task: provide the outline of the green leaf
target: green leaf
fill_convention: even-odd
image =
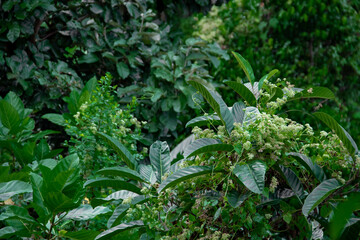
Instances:
[[[301,202],[301,197],[303,196],[304,192],[304,190],[301,182],[295,173],[289,168],[287,168],[281,165],[279,165],[280,172],[283,176],[287,183],[291,188]]]
[[[10,91],[5,97],[4,100],[11,104],[16,110],[19,114],[23,109],[24,111],[24,106],[22,101],[21,100],[14,92]],[[24,115],[23,118],[25,117]]]
[[[204,153],[215,152],[222,151],[226,151],[228,152],[233,150],[233,146],[229,144],[225,144],[223,143],[219,140],[207,138],[202,138],[194,141],[184,152],[184,157],[187,158],[198,155]]]
[[[234,190],[233,190],[228,193],[227,198],[230,205],[234,208],[236,208],[240,206],[250,195],[250,193],[248,192],[244,194],[240,194],[238,191]]]
[[[111,194],[104,198],[96,198],[92,199],[91,204],[92,207],[96,207],[110,201],[123,199],[123,200],[130,197],[135,198],[133,197],[139,196],[139,195],[133,192],[125,190],[121,190]]]
[[[360,193],[359,192],[355,193],[354,193],[342,202],[339,203],[336,207],[332,216],[330,220],[329,227],[329,232],[332,240],[333,239],[339,239],[339,238],[342,234],[354,211],[360,210]],[[359,231],[357,231],[357,235],[355,232],[354,239],[355,239],[360,236],[358,235]]]
[[[245,111],[244,111],[246,108],[245,104],[242,102],[236,102],[231,109],[231,113],[232,113],[234,117],[234,121],[237,123],[238,123],[242,124],[244,120],[245,115]]]
[[[81,64],[86,63],[88,64],[98,62],[99,60],[98,56],[94,53],[89,53],[87,54],[82,56],[78,58],[78,63]]]
[[[13,106],[8,102],[4,100],[0,100],[0,118],[1,122],[4,126],[10,130],[13,128],[15,128],[18,124],[20,118],[19,114]]]
[[[255,81],[255,78],[253,70],[251,66],[248,61],[243,58],[240,54],[233,51],[234,52],[232,52],[239,64],[245,73],[247,77],[251,84],[252,85],[254,85]]]
[[[125,167],[111,167],[107,168],[104,168],[98,171],[97,173],[101,174],[106,176],[107,175],[123,177],[136,180],[142,182],[144,182],[145,181],[142,176],[138,174],[139,173],[135,171],[127,168]]]
[[[288,155],[293,157],[300,162],[300,164],[304,166],[316,179],[321,182],[326,179],[326,176],[324,172],[320,166],[312,161],[311,159],[301,153],[291,152],[292,153],[288,153]]]
[[[259,80],[258,89],[260,91],[262,87],[265,80],[268,80],[273,76],[279,72],[279,70],[275,69],[273,70],[267,74],[265,75]]]
[[[246,126],[247,124],[252,123],[257,120],[258,114],[260,114],[259,110],[255,107],[246,107],[246,108],[243,121],[242,124]]]
[[[41,219],[39,220],[42,222],[47,222],[48,218],[50,217],[50,213],[45,204],[43,188],[43,179],[38,175],[34,173],[30,173],[30,180],[32,185],[33,193],[33,204],[36,211],[39,215]]]
[[[63,237],[74,240],[94,240],[97,235],[99,235],[99,232],[90,230],[83,230],[85,229],[74,232],[66,232],[65,234],[61,235]]]
[[[133,222],[125,223],[124,223],[109,229],[103,232],[96,237],[95,240],[109,239],[114,236],[124,231],[134,228],[144,227],[144,225],[142,221],[131,221]]]
[[[206,126],[209,124],[213,126],[221,125],[222,122],[221,121],[219,117],[215,115],[210,115],[206,116],[202,116],[194,118],[188,122],[187,123],[185,127],[192,127],[199,126],[197,127]]]
[[[195,89],[199,91],[202,96],[203,96],[220,118],[227,130],[230,135],[233,126],[234,121],[233,117],[226,104],[223,100],[219,94],[214,91],[212,91],[207,88],[199,82],[198,81],[190,80],[192,81],[188,81]]]
[[[45,195],[44,199],[45,204],[52,213],[55,214],[62,212],[65,212],[75,208],[79,206],[80,202],[77,201],[77,199],[73,199],[68,197],[64,194],[60,192],[47,192]]]
[[[111,187],[115,189],[123,190],[127,190],[138,194],[141,194],[141,189],[132,184],[125,181],[115,179],[105,178],[99,178],[95,179],[89,180],[85,182],[84,187]]]
[[[237,93],[251,106],[256,106],[256,99],[254,95],[246,86],[241,83],[240,83],[233,81],[225,81],[224,83],[230,87]]]
[[[267,167],[265,163],[261,161],[254,161],[250,163],[246,163],[242,165],[237,164],[234,169],[233,172],[246,187],[250,190],[255,193],[260,194],[263,192],[265,184],[265,177],[266,169]]]
[[[99,206],[93,209],[90,205],[84,204],[86,205],[81,205],[81,206],[68,212],[64,218],[65,219],[69,219],[78,221],[82,221],[92,219],[99,215],[108,213],[112,211],[108,208],[109,207]]]
[[[170,169],[171,160],[170,157],[170,150],[168,144],[165,142],[157,141],[151,145],[149,155],[150,160],[151,164],[156,171],[157,173],[157,179],[160,184],[162,182],[161,177],[168,173]]]
[[[31,185],[25,182],[17,180],[12,180],[14,181],[4,182],[0,183],[0,201],[4,201],[10,198],[15,195],[23,193],[27,193],[32,192],[32,188]]]
[[[307,197],[302,208],[302,213],[307,217],[310,212],[316,207],[333,192],[341,186],[337,180],[335,179],[328,179],[319,184]]]
[[[179,170],[177,171],[173,174],[169,176],[166,180],[161,183],[157,191],[160,192],[170,187],[176,186],[179,183],[184,181],[198,176],[216,172],[213,167],[207,166],[190,166],[192,167],[187,167]]]
[[[97,133],[97,135],[107,142],[110,146],[112,148],[118,153],[120,157],[126,164],[129,168],[133,170],[135,169],[137,164],[134,157],[133,156],[126,148],[126,147],[122,145],[119,141],[111,137],[104,133]]]
[[[8,206],[6,207],[6,211],[0,215],[0,221],[2,221],[12,219],[16,219],[27,222],[34,223],[35,221],[29,214],[28,212],[25,208],[14,205],[15,206]]]
[[[130,72],[129,68],[127,64],[123,62],[120,62],[116,64],[117,71],[120,77],[123,79],[127,78],[129,76]]]
[[[3,239],[10,239],[11,236],[15,235],[18,230],[16,228],[9,226],[7,226],[0,229],[0,238]]]
[[[66,123],[64,118],[63,115],[59,114],[49,113],[50,114],[46,114],[41,117],[44,119],[46,119],[53,123],[54,123],[60,126],[66,126]]]
[[[17,40],[20,35],[20,27],[18,23],[19,22],[13,22],[11,25],[7,34],[7,37],[10,42],[13,43]]]
[[[288,101],[296,100],[304,98],[315,98],[330,99],[334,99],[335,97],[334,93],[332,91],[325,87],[312,87],[297,93],[296,93],[294,97],[288,99]]]
[[[343,129],[336,121],[336,120],[329,115],[325,113],[321,112],[317,112],[312,114],[319,119],[324,123],[331,129],[335,131],[335,132],[339,138],[343,143],[351,155],[352,155],[355,153],[356,149],[353,145],[354,141],[351,141],[346,134]]]
[[[152,184],[154,184],[156,181],[156,174],[152,167],[150,165],[146,165],[142,164],[140,165],[139,166],[139,171],[140,175],[144,177],[146,180]]]

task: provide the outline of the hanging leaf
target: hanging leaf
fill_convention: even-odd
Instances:
[[[50,114],[46,114],[41,117],[44,119],[46,119],[53,123],[54,123],[60,126],[66,126],[66,123],[64,118],[63,115],[59,114],[55,114],[49,113]]]
[[[242,124],[244,120],[245,112],[246,107],[244,103],[240,102],[236,102],[231,109],[231,113],[233,114],[234,120],[237,124],[238,123]]]
[[[329,179],[324,181],[313,190],[307,197],[302,208],[302,213],[307,217],[310,212],[316,207],[333,192],[341,186],[337,180],[335,179]]]
[[[171,160],[170,157],[170,150],[168,144],[165,142],[157,141],[151,145],[149,155],[150,160],[151,164],[156,171],[157,173],[157,179],[160,184],[162,182],[161,177],[168,173],[170,169]]]
[[[134,157],[132,155],[126,148],[126,147],[121,144],[118,140],[112,137],[111,137],[104,133],[97,133],[97,136],[101,137],[104,140],[118,153],[122,160],[124,160],[124,161],[130,169],[135,170],[135,168],[137,164]]]
[[[185,127],[192,127],[199,126],[197,127],[206,126],[209,124],[214,126],[221,125],[221,120],[218,116],[214,115],[210,115],[208,116],[202,116],[194,118],[188,122],[187,123]]]
[[[255,193],[260,194],[263,192],[265,184],[265,175],[267,166],[266,166],[264,162],[260,161],[254,161],[250,163],[246,163],[242,165],[237,164],[234,169],[233,172],[246,187],[250,190]]]
[[[233,208],[237,208],[238,207],[250,196],[250,192],[244,193],[246,194],[240,194],[238,191],[234,190],[233,190],[228,193],[227,198],[229,203]]]
[[[142,164],[139,167],[139,171],[140,175],[144,177],[150,184],[154,184],[155,183],[157,178],[156,179],[156,174],[152,167],[150,165],[146,165]]]
[[[216,172],[213,167],[207,166],[190,166],[192,167],[187,167],[179,170],[177,171],[173,174],[169,176],[166,180],[162,182],[157,191],[160,192],[170,187],[176,186],[179,183],[192,178],[202,175],[209,174],[215,172]]]
[[[304,190],[300,180],[299,179],[295,173],[289,168],[279,165],[280,172],[283,176],[287,183],[291,188],[301,202],[301,198],[304,194]]]
[[[139,194],[129,191],[125,190],[121,190],[113,193],[104,198],[96,198],[92,199],[91,204],[91,205],[93,208],[103,204],[114,200],[118,200],[122,199],[123,200],[130,197],[133,198],[139,196]]]
[[[312,114],[319,119],[324,123],[331,129],[335,131],[335,132],[339,138],[343,143],[351,155],[353,155],[355,152],[355,148],[353,145],[354,142],[351,142],[347,136],[343,129],[336,121],[336,120],[329,115],[325,113],[321,112],[317,112]]]
[[[320,166],[312,161],[311,159],[301,153],[291,152],[286,155],[294,157],[301,165],[302,165],[320,182],[321,182],[326,179],[326,176],[324,172]]]
[[[184,152],[184,157],[187,158],[198,155],[204,153],[214,152],[223,151],[231,151],[233,150],[233,146],[229,144],[225,144],[223,143],[219,140],[207,138],[202,138],[194,141]]]
[[[246,86],[241,83],[240,83],[233,81],[225,81],[224,83],[230,87],[237,93],[251,106],[256,106],[256,99],[254,95]]]
[[[130,72],[129,68],[127,64],[123,62],[120,62],[116,64],[118,75],[119,73],[119,76],[123,79],[127,78],[129,76]]]
[[[109,239],[114,236],[122,232],[130,229],[135,228],[143,227],[144,225],[142,221],[131,221],[133,222],[125,223],[124,223],[109,229],[103,232],[96,237],[95,240]]]
[[[31,185],[25,182],[17,180],[12,180],[14,181],[4,182],[0,183],[0,201],[4,201],[10,198],[15,195],[23,193],[27,193],[32,192],[32,188]]]
[[[313,87],[305,90],[301,90],[300,92],[296,93],[294,97],[288,99],[287,101],[298,100],[298,99],[309,98],[315,98],[330,99],[334,99],[335,97],[334,93],[332,91],[325,87]]]
[[[272,77],[279,72],[279,70],[275,69],[273,70],[272,71],[265,75],[259,80],[258,89],[260,91],[262,87],[265,80],[270,80],[271,76]]]
[[[252,86],[253,84],[254,86],[255,78],[254,73],[252,68],[248,61],[241,56],[240,54],[233,51],[234,52],[232,52],[239,64],[241,68],[242,68],[246,75],[248,79]]]
[[[183,153],[190,145],[195,139],[195,137],[192,133],[191,135],[178,144],[170,153],[171,159],[174,160],[177,156],[179,154],[183,154]],[[170,164],[174,164],[173,162]]]
[[[145,181],[141,175],[139,175],[139,173],[133,170],[129,169],[125,167],[110,167],[108,168],[104,168],[98,171],[97,173],[105,176],[109,175],[112,176],[117,176],[131,179],[143,182]]]
[[[141,189],[132,184],[125,181],[115,179],[105,178],[99,178],[95,179],[89,180],[85,182],[84,187],[111,187],[115,189],[126,190],[131,191],[138,194],[141,194]]]
[[[92,219],[99,215],[109,213],[107,212],[111,212],[111,211],[108,207],[100,206],[93,209],[90,205],[84,204],[79,207],[68,212],[64,218],[65,219],[69,219],[79,221],[87,220]]]
[[[233,126],[234,121],[233,117],[226,104],[223,100],[219,94],[214,91],[212,91],[207,88],[199,82],[194,80],[190,80],[192,81],[188,81],[195,89],[199,91],[202,96],[203,96],[220,118],[227,130],[230,135]]]

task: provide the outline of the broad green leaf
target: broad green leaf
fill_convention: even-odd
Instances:
[[[82,205],[79,207],[68,212],[64,218],[65,219],[69,219],[79,221],[87,220],[92,219],[99,215],[108,213],[112,211],[107,207],[101,206],[99,206],[93,209],[91,206],[86,204],[87,205]]]
[[[233,51],[234,52],[232,52],[239,64],[245,73],[247,77],[251,84],[252,85],[254,85],[255,79],[254,73],[252,68],[248,61],[241,56],[240,54]]]
[[[279,70],[275,69],[273,70],[267,74],[265,75],[259,80],[258,89],[260,91],[262,87],[265,80],[268,80],[273,76],[279,72]]]
[[[246,126],[247,124],[255,122],[257,118],[260,113],[258,109],[255,107],[246,107],[246,108],[243,121],[242,124]]]
[[[126,147],[121,144],[118,140],[112,137],[111,137],[104,133],[97,133],[97,135],[107,142],[119,155],[122,160],[126,163],[129,168],[133,170],[135,169],[137,164],[134,157],[133,156],[126,148]]]
[[[4,182],[0,183],[0,201],[4,201],[10,198],[15,195],[23,193],[27,193],[32,192],[32,188],[30,184],[22,181],[16,180],[12,180],[14,181]]]
[[[330,99],[334,99],[335,97],[334,93],[332,91],[325,87],[313,87],[305,90],[299,91],[301,92],[296,93],[294,97],[288,99],[288,101],[296,100],[304,98],[315,98]]]
[[[234,169],[233,172],[246,187],[250,190],[255,193],[260,194],[263,192],[265,184],[265,177],[266,169],[267,167],[265,163],[261,161],[254,161],[250,163],[246,163],[242,165],[237,164]]]
[[[49,145],[47,143],[45,139],[41,139],[39,143],[37,145],[35,149],[35,156],[38,161],[47,158],[47,155],[50,151]]]
[[[107,223],[107,227],[110,228],[121,223],[122,218],[125,216],[127,211],[131,206],[132,205],[141,204],[142,204],[150,199],[149,198],[145,198],[145,196],[138,196],[131,200],[131,204],[120,204],[114,211],[112,215],[109,219]]]
[[[125,181],[115,179],[105,178],[99,178],[95,179],[89,180],[85,182],[84,187],[111,187],[115,189],[132,191],[133,192],[139,194],[141,194],[141,189],[132,184]]]
[[[359,149],[358,151],[358,147],[356,143],[349,133],[342,127],[341,127],[345,134],[348,139],[352,145],[355,151],[355,154],[358,153]]]
[[[18,112],[22,112],[20,111],[24,110],[24,106],[22,101],[21,100],[14,92],[10,91],[5,97],[4,100],[11,104],[16,110]],[[25,117],[24,115],[23,118]]]
[[[156,174],[152,167],[150,165],[146,165],[143,164],[139,165],[139,171],[140,175],[144,177],[150,184],[154,184],[156,181]]]
[[[336,207],[332,216],[330,220],[329,227],[329,232],[332,240],[333,239],[339,239],[339,238],[342,234],[354,211],[360,210],[360,193],[359,192],[355,193],[354,193],[342,202],[339,203]],[[359,236],[359,231],[353,236],[355,240],[357,236],[358,238]],[[356,221],[360,221],[359,219]]]
[[[233,127],[234,120],[232,115],[227,106],[223,100],[219,95],[219,94],[214,91],[209,90],[209,89],[199,82],[198,81],[190,80],[192,81],[188,81],[194,88],[200,92],[200,93],[210,105],[220,118],[227,130],[229,134],[230,134]]]
[[[142,176],[137,172],[133,170],[129,169],[125,167],[111,167],[107,168],[104,168],[98,171],[99,174],[107,176],[108,175],[112,176],[116,176],[123,177],[136,180],[142,182],[144,182],[144,180]]]
[[[121,224],[107,230],[98,235],[95,239],[96,240],[109,239],[114,236],[124,231],[134,228],[144,227],[144,225],[142,221],[131,221],[133,222],[125,223]]]
[[[43,176],[44,180],[48,183],[50,182],[54,183],[54,187],[56,183],[56,185],[61,192],[64,189],[68,186],[78,181],[79,181],[80,171],[80,161],[77,155],[78,154],[72,154],[59,161],[58,163],[52,171],[51,174],[53,176],[46,177],[48,176]]]
[[[11,25],[7,34],[7,37],[10,42],[13,43],[17,40],[20,35],[20,27],[18,23],[19,22],[13,22]]]
[[[170,157],[170,150],[168,144],[165,142],[157,141],[151,145],[149,155],[150,160],[152,167],[156,170],[157,174],[157,179],[160,184],[162,182],[161,177],[168,173],[170,169],[171,160]]]
[[[89,53],[85,55],[82,55],[82,56],[78,58],[78,63],[80,64],[89,63],[87,64],[98,62],[99,60],[98,56],[94,53]]]
[[[287,183],[291,188],[301,202],[301,197],[303,196],[304,192],[304,190],[301,182],[295,173],[289,168],[279,165],[280,172],[283,176]]]
[[[10,239],[11,236],[15,235],[18,230],[16,228],[9,226],[7,226],[0,229],[0,238],[3,239]],[[13,0],[9,0],[11,1]]]
[[[277,87],[276,87],[274,88],[273,88],[270,95],[270,99],[267,101],[276,101],[279,97],[279,99],[283,98],[284,94],[283,90],[281,88]]]
[[[63,116],[64,115],[58,114],[48,113],[50,114],[46,114],[41,117],[44,119],[46,119],[53,123],[54,123],[61,126],[65,126],[66,124],[65,120]]]
[[[117,71],[120,77],[123,79],[127,78],[129,76],[130,72],[129,68],[127,64],[123,62],[120,62],[116,64]]]
[[[187,123],[185,127],[192,127],[199,126],[197,127],[206,126],[209,124],[213,126],[221,125],[221,120],[218,116],[214,115],[211,115],[207,116],[203,116],[197,117],[193,119],[188,122]]]
[[[312,210],[316,207],[326,198],[333,192],[341,186],[337,180],[335,179],[328,179],[319,184],[307,197],[302,208],[302,213],[307,217]]]
[[[44,223],[45,221],[46,223],[50,216],[50,213],[48,209],[45,205],[44,194],[43,179],[38,175],[34,173],[30,173],[30,180],[32,185],[33,193],[33,204],[36,211],[39,215],[40,217],[40,221]]]
[[[233,114],[234,120],[237,124],[238,123],[242,124],[244,120],[245,115],[245,111],[244,111],[246,108],[245,104],[242,102],[236,102],[231,109],[231,113]]]
[[[354,154],[356,149],[355,148],[353,145],[354,141],[352,143],[351,139],[350,141],[343,129],[336,121],[336,120],[329,115],[325,113],[321,112],[317,112],[312,114],[319,119],[324,123],[331,129],[335,131],[335,132],[339,138],[343,143],[351,155],[353,155]]]
[[[178,144],[174,149],[170,152],[171,160],[173,160],[177,158],[178,154],[183,154],[185,150],[189,147],[192,142],[194,142],[195,138],[193,134],[191,134],[191,135]],[[172,164],[174,164],[173,161]],[[172,169],[172,166],[171,167]]]
[[[44,196],[44,200],[45,204],[51,212],[56,214],[61,212],[65,212],[78,207],[81,203],[76,200],[78,199],[73,199],[68,197],[64,194],[60,192],[47,192]]]
[[[76,240],[94,240],[97,235],[99,235],[99,232],[90,230],[86,230],[85,229],[74,232],[67,232],[60,236],[67,238],[67,239]]]
[[[241,83],[240,83],[233,81],[225,81],[224,83],[230,87],[236,92],[251,106],[256,106],[256,99],[253,93],[245,86]]]
[[[223,143],[219,140],[207,138],[202,138],[194,141],[184,152],[184,157],[187,158],[198,155],[204,153],[214,152],[223,151],[231,151],[233,150],[233,146],[229,144],[225,144]]]
[[[209,174],[218,171],[213,169],[215,168],[208,166],[190,166],[192,167],[187,167],[179,170],[177,171],[173,174],[169,176],[166,180],[161,183],[157,191],[160,192],[170,187],[176,186],[179,183],[192,178],[202,175]]]
[[[20,119],[19,113],[16,110],[10,103],[4,100],[0,100],[0,118],[2,125],[9,129],[10,130],[18,125],[18,123]]]
[[[133,198],[137,196],[139,196],[140,195],[133,192],[125,190],[121,190],[111,194],[104,198],[96,198],[92,199],[91,204],[92,207],[96,207],[105,203],[108,202],[115,200],[125,199],[130,197]]]
[[[244,194],[240,194],[238,191],[234,190],[233,190],[228,193],[227,198],[230,205],[234,208],[236,208],[240,206],[250,195],[250,193],[248,192]]]
[[[41,131],[36,134],[34,134],[28,138],[31,139],[34,141],[36,141],[44,137],[45,136],[52,134],[56,134],[60,133],[59,131],[49,130],[43,130],[45,131]]]
[[[260,90],[259,92],[258,87],[259,83],[258,82],[254,82],[253,86],[252,84],[248,82],[249,83],[244,83],[243,85],[248,88],[248,89],[254,96],[256,100],[259,99],[260,95]]]
[[[300,164],[304,166],[319,182],[321,182],[326,179],[326,176],[324,172],[320,166],[312,161],[311,159],[301,153],[291,152],[292,153],[288,153],[288,155],[293,157],[300,162]]]
[[[0,221],[2,221],[12,219],[17,219],[23,221],[29,222],[31,223],[35,223],[35,221],[29,214],[26,208],[20,207],[15,205],[13,206],[8,206],[6,207],[6,211],[1,214],[0,217]]]

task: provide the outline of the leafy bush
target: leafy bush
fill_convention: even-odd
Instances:
[[[153,238],[176,239],[217,239],[242,238],[261,239],[265,237],[278,238],[298,237],[303,238],[317,238],[317,234],[328,236],[340,236],[343,230],[354,237],[359,236],[359,230],[350,232],[353,228],[344,224],[334,227],[332,213],[340,214],[334,206],[357,190],[359,165],[360,161],[356,144],[347,132],[330,116],[319,111],[312,115],[331,128],[333,132],[315,132],[309,124],[303,125],[287,118],[276,115],[276,111],[289,101],[301,98],[334,98],[333,94],[325,88],[298,89],[286,81],[278,80],[275,84],[269,82],[271,74],[265,75],[261,80],[256,81],[251,67],[241,55],[234,53],[250,82],[245,84],[232,81],[225,82],[251,106],[247,106],[242,102],[237,102],[229,109],[218,93],[195,80],[188,81],[202,96],[213,109],[214,114],[206,114],[189,121],[188,126],[193,126],[194,138],[181,144],[183,158],[176,158],[175,148],[171,154],[166,142],[157,141],[149,149],[150,164],[128,165],[129,169],[120,167],[102,169],[98,173],[107,177],[88,181],[84,185],[92,187],[110,187],[120,190],[104,198],[92,199],[93,206],[106,202],[120,201],[107,223],[108,229],[95,238],[104,239],[117,235]],[[351,213],[357,209],[353,195],[346,217],[355,223],[359,220],[352,218]],[[122,153],[121,157],[130,160],[130,156]],[[125,183],[122,179],[132,179]]]

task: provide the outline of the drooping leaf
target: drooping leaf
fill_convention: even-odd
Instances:
[[[328,179],[319,184],[307,197],[302,208],[302,213],[306,216],[326,198],[333,192],[341,186],[337,180],[335,179]]]
[[[10,91],[5,97],[4,100],[11,104],[16,110],[17,112],[21,112],[24,108],[23,102],[21,100],[14,92]],[[25,117],[24,115],[23,118]]]
[[[232,113],[234,117],[234,121],[237,123],[238,123],[242,124],[244,120],[245,112],[246,111],[244,111],[246,107],[244,103],[240,102],[236,102],[233,106],[231,110],[231,114]]]
[[[265,80],[268,80],[280,71],[276,69],[273,70],[267,74],[265,75],[259,80],[258,89],[260,91],[262,87]]]
[[[121,190],[113,193],[104,198],[96,198],[92,199],[91,204],[92,207],[96,207],[105,203],[108,202],[115,200],[124,199],[131,197],[132,198],[139,196],[139,194],[129,191],[125,190]]]
[[[10,198],[15,195],[23,193],[27,193],[32,192],[32,188],[31,185],[25,182],[17,180],[12,180],[14,181],[4,182],[0,183],[0,201],[4,201]]]
[[[301,197],[303,196],[304,192],[304,190],[301,182],[294,172],[289,168],[279,165],[280,172],[283,176],[287,183],[291,188],[301,202]]]
[[[95,179],[89,180],[85,182],[84,187],[111,187],[118,190],[126,190],[131,191],[138,194],[141,194],[141,189],[134,185],[125,181],[120,180],[116,179],[104,178],[99,178]]]
[[[140,165],[139,166],[139,171],[140,175],[144,177],[149,183],[154,184],[156,181],[157,180],[155,171],[154,171],[150,165],[146,165],[142,164]]]
[[[256,99],[254,95],[246,86],[241,83],[240,83],[233,81],[225,81],[224,83],[230,87],[236,92],[251,106],[256,106]]]
[[[195,137],[192,133],[191,135],[178,144],[178,145],[170,152],[171,160],[177,159],[176,158],[178,154],[183,154],[186,148],[187,149],[190,145],[195,139]],[[173,161],[172,164],[174,164]]]
[[[33,204],[36,211],[39,214],[40,218],[38,221],[47,222],[50,216],[50,212],[48,209],[45,205],[44,195],[45,195],[43,184],[43,180],[39,175],[34,173],[30,173],[30,179],[33,191]]]
[[[342,234],[354,211],[359,210],[360,210],[360,193],[358,193],[360,192],[354,193],[342,202],[337,205],[333,215],[330,220],[329,227],[329,232],[332,240],[333,239],[339,239],[339,238]],[[359,231],[353,236],[355,240],[359,235]]]
[[[233,52],[232,52],[239,64],[245,73],[248,79],[252,85],[254,85],[255,79],[254,73],[252,68],[248,61],[242,57],[239,53]]]
[[[53,123],[54,123],[61,126],[65,126],[66,124],[65,120],[63,116],[64,115],[59,114],[55,114],[49,113],[50,114],[46,114],[41,117],[44,119],[46,119]]]
[[[288,155],[293,157],[302,165],[317,179],[321,182],[326,179],[326,176],[324,172],[320,166],[312,161],[311,159],[301,153],[291,152],[292,153],[288,153]]]
[[[10,131],[13,127],[14,129],[18,124],[19,118],[20,120],[19,114],[13,106],[8,102],[4,100],[0,100],[0,118],[2,125],[9,129]]]
[[[88,230],[83,229],[75,232],[67,232],[60,236],[67,238],[67,239],[78,240],[94,240],[97,235],[99,235],[99,233],[98,231]]]
[[[26,208],[14,205],[12,206],[8,206],[6,207],[6,211],[1,214],[0,217],[0,221],[2,221],[12,219],[16,219],[30,223],[35,223],[35,220],[29,214]]]
[[[343,129],[336,121],[336,120],[329,115],[325,113],[321,112],[317,112],[312,114],[324,123],[331,129],[335,131],[335,132],[339,138],[343,143],[351,155],[353,155],[355,152],[355,148],[353,145],[354,142],[350,141]]]
[[[261,161],[254,161],[250,163],[246,163],[242,165],[237,164],[234,169],[233,172],[246,187],[250,190],[255,193],[260,194],[263,192],[265,184],[265,177],[266,169],[267,167],[265,163]]]
[[[129,76],[130,72],[129,68],[127,64],[123,62],[120,62],[116,64],[118,75],[119,73],[119,76],[123,79],[127,78]]]
[[[151,145],[149,155],[150,160],[152,167],[156,170],[157,174],[157,179],[160,184],[162,182],[161,177],[168,173],[170,169],[171,160],[170,157],[170,150],[168,144],[165,142],[157,141]]]
[[[192,127],[199,126],[197,127],[205,126],[209,124],[214,126],[221,125],[221,120],[218,116],[214,115],[209,115],[207,116],[203,116],[197,117],[193,119],[188,122],[187,123],[185,127]]]
[[[19,231],[16,228],[9,226],[7,226],[0,229],[0,238],[3,239],[11,239],[9,238],[14,235]]]
[[[233,190],[228,193],[227,198],[229,203],[233,208],[237,208],[238,207],[250,196],[250,192],[244,193],[246,194],[240,194],[238,191],[234,190]]]
[[[304,98],[315,98],[330,99],[334,99],[335,97],[334,93],[332,91],[325,87],[314,87],[304,90],[300,91],[297,93],[296,93],[294,97],[288,99],[288,101],[296,100]]]
[[[126,148],[126,147],[121,144],[118,140],[112,137],[111,137],[104,133],[97,133],[97,135],[107,142],[119,155],[121,158],[127,165],[130,169],[135,170],[137,164],[134,157],[133,156]]]
[[[200,154],[205,153],[221,151],[232,151],[233,149],[233,145],[223,143],[219,140],[207,138],[202,138],[194,141],[184,152],[184,157],[187,158]]]
[[[145,181],[141,175],[139,175],[139,173],[133,170],[129,169],[125,167],[110,167],[108,168],[104,168],[98,171],[97,173],[107,176],[108,175],[112,176],[116,176],[123,177],[136,180],[142,182],[144,182]]]
[[[200,93],[210,105],[220,118],[227,130],[230,135],[233,126],[234,121],[233,117],[226,104],[223,100],[219,94],[214,91],[212,91],[207,88],[202,84],[198,81],[193,80],[189,81],[188,81],[194,88],[200,92]]]
[[[107,207],[101,206],[95,207],[97,208],[93,208],[89,205],[85,204],[79,207],[68,212],[64,218],[65,219],[69,219],[79,221],[87,220],[92,219],[99,215],[108,213],[112,211]]]
[[[142,221],[134,221],[127,223],[123,223],[107,230],[98,235],[95,239],[96,240],[109,239],[114,236],[122,232],[130,229],[135,228],[143,227],[144,225]]]
[[[202,175],[209,174],[215,172],[214,168],[209,166],[190,166],[192,167],[187,167],[179,170],[177,171],[173,174],[169,176],[166,180],[161,183],[157,191],[160,192],[170,187],[176,186],[179,183],[192,178]]]

